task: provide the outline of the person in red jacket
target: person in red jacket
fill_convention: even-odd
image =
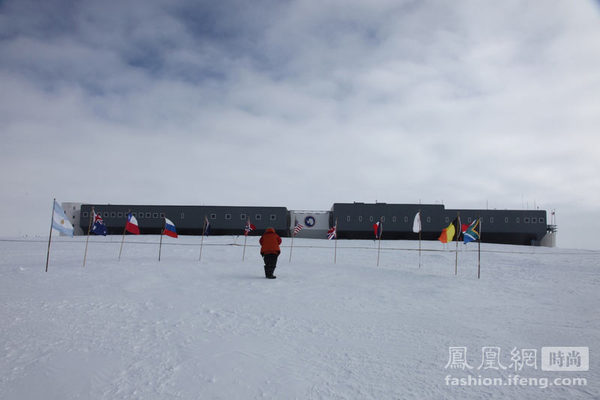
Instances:
[[[280,236],[276,233],[275,229],[270,227],[265,232],[260,239],[261,248],[260,253],[263,258],[265,264],[264,267],[266,278],[273,279],[277,278],[273,274],[276,267],[277,259],[281,251],[279,246],[282,241]]]

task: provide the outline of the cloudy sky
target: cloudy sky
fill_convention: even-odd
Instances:
[[[329,209],[334,202],[440,203],[449,208],[529,208],[556,209],[560,247],[600,248],[597,238],[600,211],[600,3],[590,0],[533,1],[339,0],[275,1],[108,0],[102,1],[48,0],[0,0],[0,219],[0,236],[47,235],[52,200],[104,203],[279,205],[294,209]]]

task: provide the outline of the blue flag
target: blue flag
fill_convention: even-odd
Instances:
[[[97,235],[101,235],[106,236],[107,234],[107,228],[100,214],[96,214],[94,210],[93,212],[93,220],[94,220],[91,232]]]

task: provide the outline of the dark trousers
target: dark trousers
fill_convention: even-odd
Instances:
[[[264,254],[263,257],[265,265],[264,266],[265,272],[265,276],[268,277],[273,276],[274,270],[275,270],[278,256],[278,254]]]

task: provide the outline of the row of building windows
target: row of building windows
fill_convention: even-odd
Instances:
[[[386,220],[385,216],[383,216],[378,219],[372,216],[368,216],[368,221],[372,223],[377,221],[386,222]],[[392,223],[394,223],[398,222],[398,217],[393,215],[392,219]],[[364,216],[358,216],[358,222],[362,222],[366,219],[362,217]],[[409,222],[409,217],[405,216],[404,218],[404,222],[407,223]],[[347,216],[346,219],[347,222],[351,222],[351,216]],[[431,217],[427,217],[426,220],[429,224],[431,221]]]
[[[249,215],[244,213],[240,213],[238,218],[242,221],[247,221],[250,217]],[[225,213],[224,215],[224,219],[227,220],[232,220],[233,217],[231,213]],[[262,219],[262,214],[255,214],[254,217],[254,221],[261,221]],[[269,220],[272,221],[276,221],[277,219],[277,215],[275,214],[270,214],[269,216]],[[211,213],[210,215],[210,219],[212,220],[216,220],[217,218],[217,214],[215,213]]]
[[[545,223],[545,218],[541,217],[527,217],[523,218],[523,223],[534,223],[532,224],[541,223]],[[375,216],[370,216],[367,218],[363,218],[363,216],[358,216],[358,222],[362,222],[366,219],[372,223],[378,220]],[[410,220],[408,216],[404,216],[403,219],[404,223],[408,223]],[[398,222],[398,217],[394,216],[392,218],[392,223]],[[352,217],[348,215],[346,218],[346,222],[351,222]],[[473,221],[473,217],[468,217],[466,222],[470,223]],[[426,217],[425,220],[427,223],[431,223],[431,217]],[[520,224],[521,220],[520,217],[516,217],[515,222]],[[450,217],[445,217],[445,222],[450,224]],[[494,217],[489,217],[489,223],[494,223]],[[385,222],[385,217],[383,216],[378,219],[382,222]],[[504,220],[505,223],[509,223],[509,217],[505,217]]]
[[[137,212],[132,212],[133,216],[140,219],[147,218],[152,218],[156,219],[165,217],[165,213]],[[102,212],[97,212],[105,218],[124,218],[128,214],[121,212],[111,212],[106,211]],[[245,221],[250,217],[246,214],[242,212],[239,216],[241,221]],[[232,213],[224,213],[224,220],[232,220]],[[254,214],[254,221],[262,221],[262,214]],[[272,214],[268,216],[270,221],[277,221],[277,214]],[[210,220],[217,220],[217,214],[215,213],[210,213]],[[89,212],[82,212],[82,217],[85,218],[89,217]],[[185,216],[183,212],[180,215],[180,219],[183,220]]]
[[[542,217],[523,217],[523,222],[528,224],[531,223],[535,224],[538,223],[542,224],[545,223],[545,219]],[[521,222],[521,218],[520,217],[516,217],[514,221],[515,223],[519,223]],[[504,218],[504,223],[509,223],[510,220],[508,216]],[[469,217],[468,216],[467,221],[469,223],[473,222],[473,217]],[[489,217],[489,223],[494,223],[494,217]],[[446,223],[450,223],[450,217],[446,217],[445,219]]]
[[[156,219],[165,217],[165,213],[149,212],[132,212],[133,216],[140,219],[147,219],[152,218]],[[126,217],[126,213],[122,212],[111,212],[106,211],[98,213],[106,218],[122,218]],[[523,222],[527,224],[545,223],[545,219],[542,217],[524,217]],[[245,213],[240,213],[239,217],[241,221],[246,221],[249,217],[249,215]],[[224,213],[224,220],[232,220],[232,213]],[[254,214],[254,221],[262,221],[262,214]],[[277,221],[277,215],[275,214],[269,214],[269,221]],[[217,214],[215,213],[210,213],[210,220],[217,220]],[[372,223],[376,221],[375,216],[369,216],[368,221]],[[398,223],[398,217],[396,216],[392,216],[392,223]],[[408,223],[410,220],[408,216],[404,216],[403,219],[404,223]],[[89,212],[83,212],[81,217],[86,218],[89,216]],[[471,223],[473,221],[473,217],[468,217],[466,221],[467,223]],[[515,223],[521,223],[521,218],[516,216]],[[363,216],[358,216],[358,222],[363,222],[364,220]],[[382,222],[386,222],[385,216],[381,216],[379,220]],[[424,218],[427,223],[431,223],[431,217]],[[445,217],[445,222],[450,224],[450,217]],[[489,217],[489,222],[494,224],[494,217]],[[346,220],[347,222],[351,222],[351,216],[347,215]],[[509,224],[509,217],[505,217],[504,222]],[[183,220],[185,216],[182,212],[179,219]]]
[[[140,219],[147,218],[152,218],[156,219],[160,217],[161,218],[165,217],[165,213],[137,212],[130,213],[135,217]],[[106,211],[97,213],[106,218],[122,218],[126,217],[127,213],[121,212],[109,212]],[[82,212],[82,217],[85,218],[89,216],[89,212]],[[184,219],[184,213],[181,213],[181,219]]]

